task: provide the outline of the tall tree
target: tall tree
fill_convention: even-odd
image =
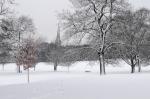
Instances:
[[[117,43],[113,41],[116,39],[110,39],[111,32],[111,28],[114,22],[114,16],[118,14],[128,7],[128,4],[123,1],[125,0],[75,0],[77,1],[70,0],[73,5],[74,5],[75,9],[73,13],[67,12],[64,13],[60,15],[62,20],[63,25],[65,29],[65,36],[68,38],[76,37],[79,41],[78,43],[80,42],[84,42],[88,41],[89,44],[91,44],[90,48],[94,50],[92,51],[96,51],[99,58],[100,66],[100,74],[105,74],[105,54],[108,48],[109,48],[114,44],[116,44]]]
[[[120,48],[120,55],[123,60],[131,66],[131,73],[134,73],[135,71],[135,66],[138,65],[139,69],[139,73],[141,70],[140,61],[139,59],[141,58],[142,54],[141,50],[140,50],[142,46],[146,41],[145,37],[148,33],[149,35],[149,10],[145,9],[141,9],[135,12],[129,10],[124,13],[121,14],[123,15],[117,16],[116,17],[116,23],[113,27],[114,34],[117,38],[119,40],[123,42],[123,44],[117,47]]]
[[[10,40],[12,36],[12,34],[6,30],[9,28],[5,26],[6,24],[3,19],[8,15],[12,13],[11,9],[13,4],[14,4],[14,0],[0,0],[0,53],[1,59],[0,61],[3,63],[8,62],[8,57],[6,56],[9,56],[10,52],[9,54],[11,47]]]
[[[22,16],[20,17],[16,20],[17,22],[16,30],[15,30],[18,34],[18,47],[20,50],[20,46],[21,44],[20,45],[22,38],[21,40],[21,35],[25,36],[26,35],[32,35],[30,34],[35,32],[35,28],[33,22],[31,18],[24,16]],[[18,64],[18,71],[20,74],[21,69],[20,71],[20,67]]]
[[[35,29],[34,24],[31,18],[24,16],[20,16],[22,17],[10,17],[2,19],[2,24],[1,26],[4,32],[4,33],[8,33],[11,37],[10,38],[11,41],[9,42],[13,43],[11,44],[15,46],[14,49],[14,53],[17,54],[17,52],[20,48],[20,46],[22,42],[22,40],[26,38],[30,35],[34,34],[35,33]],[[21,72],[20,67],[21,66],[17,66],[17,72],[19,73]]]

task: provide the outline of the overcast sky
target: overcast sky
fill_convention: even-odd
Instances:
[[[15,1],[19,4],[16,7],[16,11],[21,15],[25,15],[31,17],[33,20],[37,29],[38,35],[43,38],[47,41],[49,42],[54,40],[56,36],[57,29],[57,25],[58,21],[56,16],[58,12],[60,12],[64,9],[70,9],[71,7],[71,5],[69,1],[67,0],[17,0]],[[129,1],[135,8],[144,7],[150,8],[149,3],[150,5],[150,0],[129,0]]]

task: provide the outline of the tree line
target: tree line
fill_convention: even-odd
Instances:
[[[105,66],[107,57],[108,55],[112,54],[112,58],[120,58],[124,60],[125,62],[131,66],[131,73],[135,73],[135,67],[138,66],[139,70],[137,71],[141,72],[141,64],[144,60],[144,62],[149,59],[149,44],[150,30],[149,32],[150,26],[150,10],[145,8],[143,8],[136,10],[132,10],[131,6],[127,1],[123,0],[75,0],[77,1],[70,0],[75,10],[71,11],[64,11],[57,16],[60,18],[63,29],[65,39],[72,41],[74,40],[74,43],[78,44],[82,44],[84,43],[90,45],[86,48],[93,50],[89,55],[96,52],[99,61],[100,67],[100,74],[106,74]]]
[[[33,36],[35,34],[36,30],[32,19],[26,16],[16,16],[12,13],[9,5],[14,5],[13,1],[9,0],[1,0],[0,4],[1,8],[0,15],[2,16],[0,24],[0,49],[0,62],[3,64],[10,62],[15,62],[17,65],[19,74],[21,71],[19,66],[22,66],[29,71],[29,68],[35,67],[38,62],[50,62],[54,63],[54,71],[57,71],[57,66],[60,64],[67,66],[77,61],[99,61],[100,74],[106,74],[105,65],[110,60],[114,61],[117,59],[121,59],[131,66],[131,73],[135,73],[135,67],[138,66],[138,71],[141,72],[141,63],[148,63],[149,57],[150,57],[149,53],[150,45],[149,47],[150,37],[150,9],[143,8],[136,10],[132,10],[131,5],[127,1],[123,0],[75,0],[77,1],[70,0],[70,1],[74,7],[74,11],[64,11],[58,15],[59,20],[61,20],[60,26],[63,33],[64,33],[62,41],[63,42],[67,41],[71,44],[67,45],[59,45],[55,42],[56,43],[45,43],[39,39],[34,39]]]

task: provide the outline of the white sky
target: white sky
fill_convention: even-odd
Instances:
[[[150,5],[149,7],[150,3],[150,0],[129,0],[129,4],[130,2],[133,6],[133,7],[137,8],[146,7],[144,8],[149,8],[150,10]]]
[[[58,12],[60,12],[64,9],[70,9],[71,7],[71,5],[68,0],[17,0],[15,1],[19,4],[16,7],[16,11],[21,15],[25,15],[31,17],[33,20],[37,29],[38,35],[43,38],[47,41],[49,41],[49,42],[55,39],[57,30],[57,22],[58,24],[57,18],[56,16]],[[131,2],[135,8],[144,7],[150,8],[149,3],[150,5],[150,0],[129,0],[130,4]]]

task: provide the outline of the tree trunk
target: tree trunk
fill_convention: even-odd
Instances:
[[[141,72],[141,68],[140,61],[138,58],[137,62],[138,60],[137,65],[138,63],[138,72]]]
[[[133,58],[131,58],[131,73],[135,73],[135,66]]]
[[[106,74],[105,67],[105,60],[104,53],[102,54],[103,64],[103,70],[104,74]]]
[[[99,57],[100,70],[100,75],[102,75],[102,62],[100,53],[98,53]]]
[[[27,72],[28,72],[27,75],[27,80],[29,84],[30,82],[30,74],[29,76],[30,72],[28,67]]]
[[[104,58],[103,54],[100,54],[99,52],[99,57],[100,69],[100,75],[106,74],[105,73],[105,67]]]
[[[17,73],[21,73],[21,69],[19,64],[17,67]]]
[[[20,43],[21,37],[21,33],[19,31],[19,50],[20,48]],[[21,69],[19,64],[18,66],[17,71],[19,73],[21,73]]]
[[[131,66],[131,73],[135,73],[135,66]]]
[[[54,71],[57,71],[57,64],[58,66],[57,59],[54,63]]]

